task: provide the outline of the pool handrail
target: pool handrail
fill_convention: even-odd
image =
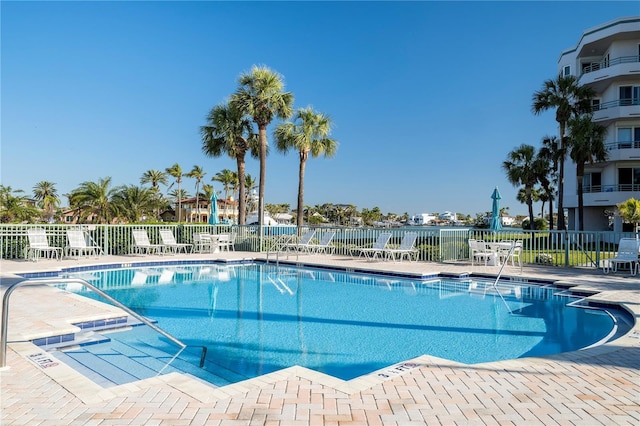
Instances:
[[[6,367],[6,355],[8,327],[9,298],[12,292],[18,287],[26,285],[58,284],[61,283],[77,283],[98,294],[133,317],[140,321],[184,349],[188,346],[151,322],[151,321],[135,312],[90,283],[82,279],[76,278],[47,278],[43,279],[30,279],[17,282],[9,286],[4,293],[2,305],[2,322],[0,332],[0,369]],[[207,348],[203,346],[203,355],[201,358],[201,368]]]

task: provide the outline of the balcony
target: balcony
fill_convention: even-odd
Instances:
[[[640,117],[640,98],[623,98],[602,103],[593,106],[593,120],[596,122],[625,118],[636,118]]]
[[[615,161],[628,160],[635,160],[640,159],[640,141],[625,141],[623,142],[616,142],[605,144],[605,148],[608,152],[608,156],[607,161],[611,162]]]
[[[625,56],[607,60],[603,60],[583,66],[578,80],[581,85],[589,85],[597,92],[602,92],[610,83],[611,79],[623,76],[637,76],[640,71],[640,56]]]
[[[615,185],[595,185],[583,187],[583,201],[585,206],[614,205],[627,200],[633,197],[637,197],[637,195],[640,191],[640,184],[619,184]],[[576,197],[575,205],[577,206],[577,199]]]

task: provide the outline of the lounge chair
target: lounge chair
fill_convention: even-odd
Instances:
[[[607,273],[613,269],[614,274],[618,269],[618,265],[624,265],[629,264],[631,275],[635,276],[640,267],[638,258],[640,249],[640,240],[629,238],[622,238],[619,242],[618,251],[615,257],[606,260],[605,266],[602,272]]]
[[[173,253],[178,253],[182,251],[187,254],[187,248],[192,248],[193,246],[192,244],[184,243],[178,243],[175,238],[171,230],[169,229],[161,229],[159,232],[162,241],[162,245],[167,249]]]
[[[65,256],[69,256],[76,255],[77,257],[81,257],[85,255],[89,256],[94,255],[97,259],[103,252],[102,248],[94,244],[89,235],[82,230],[78,229],[68,229],[66,232],[68,241],[68,245],[65,249]]]
[[[376,260],[378,256],[382,256],[387,254],[387,250],[386,246],[391,237],[391,232],[381,232],[378,236],[372,247],[359,248],[355,248],[350,251],[353,258],[354,254],[354,250],[359,252],[358,258],[364,255],[367,260]]]
[[[309,244],[309,250],[310,252],[318,254],[322,253],[327,254],[333,254],[334,247],[331,243],[336,234],[336,231],[328,231],[323,234],[318,244]]]
[[[394,262],[396,259],[396,255],[398,255],[400,262],[406,256],[409,261],[416,260],[418,256],[419,252],[415,247],[416,242],[418,234],[415,232],[408,232],[404,234],[404,235],[398,248],[390,249],[385,249],[388,255]]]
[[[315,230],[307,230],[302,236],[298,242],[292,242],[284,244],[282,248],[287,251],[301,252],[305,252],[310,253],[310,248],[312,245],[312,241],[315,235]]]
[[[159,244],[151,244],[147,234],[146,230],[142,229],[133,229],[132,232],[134,243],[131,248],[132,253],[141,254],[163,254],[165,245]]]
[[[470,258],[473,266],[476,260],[479,262],[482,261],[486,267],[489,261],[492,257],[497,255],[495,252],[488,248],[485,242],[481,240],[469,239],[468,241],[470,254]]]
[[[37,262],[42,255],[54,257],[58,260],[61,260],[63,249],[59,247],[50,246],[47,238],[45,229],[41,228],[31,228],[27,230],[28,244],[27,248],[25,250],[25,258]]]

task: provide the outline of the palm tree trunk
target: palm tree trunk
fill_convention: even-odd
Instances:
[[[297,224],[298,228],[302,227],[303,223],[303,211],[304,205],[303,201],[304,197],[304,177],[307,154],[304,152],[300,152],[299,175],[299,179],[297,207]]]
[[[560,135],[561,153],[559,161],[558,188],[558,230],[564,230],[566,229],[564,217],[563,201],[564,185],[564,166],[566,155],[565,124],[564,122],[560,122]]]
[[[531,187],[526,187],[525,189],[527,205],[528,205],[529,219],[530,220],[529,227],[530,230],[535,230],[534,223],[533,202],[532,201]]]
[[[267,142],[266,125],[260,125],[259,128],[260,152],[260,161],[259,184],[258,214],[259,226],[262,226],[264,223],[264,203],[265,191],[266,169],[266,152]]]
[[[238,180],[239,184],[238,191],[238,225],[244,225],[246,221],[246,209],[245,186],[245,169],[244,154],[241,158],[239,155],[236,159],[237,160]]]
[[[549,193],[549,205],[550,219],[549,217],[550,228],[548,229],[553,230],[554,228],[554,222],[553,213],[554,215],[553,208],[553,200],[552,198],[553,194],[551,193]]]
[[[578,219],[579,231],[584,231],[584,218],[583,195],[583,184],[584,168],[584,164],[577,164],[577,174],[578,208]]]

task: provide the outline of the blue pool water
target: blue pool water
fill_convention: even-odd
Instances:
[[[426,354],[468,364],[565,352],[589,346],[611,337],[615,326],[615,317],[605,311],[567,305],[579,299],[562,290],[524,282],[504,282],[494,286],[492,281],[473,278],[462,279],[444,278],[425,280],[261,264],[239,265],[207,264],[91,271],[66,275],[83,278],[142,315],[155,320],[160,327],[191,347],[181,355],[196,363],[200,354],[194,348],[200,346],[207,348],[205,369],[232,382],[260,375],[295,365],[300,365],[347,380]],[[128,345],[168,345],[164,337],[134,329],[130,332],[113,333],[110,337],[124,341]],[[71,289],[90,297],[100,298],[79,289]]]

